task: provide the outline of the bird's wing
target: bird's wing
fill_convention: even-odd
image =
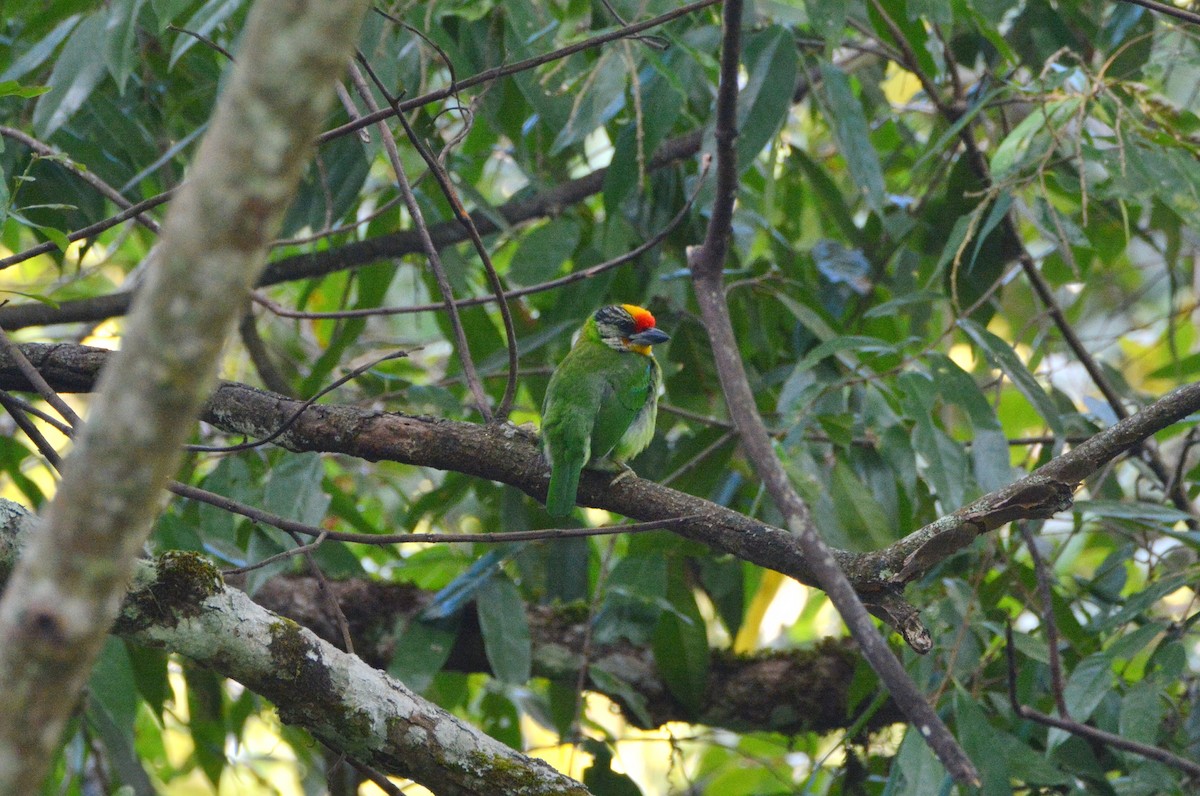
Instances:
[[[613,368],[603,380],[602,392],[592,436],[592,458],[608,456],[644,408],[651,392],[653,381],[653,361],[637,355],[623,354],[620,361],[621,367]]]

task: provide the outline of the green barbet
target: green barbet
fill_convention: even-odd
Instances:
[[[574,506],[582,468],[590,463],[605,469],[629,470],[625,462],[640,453],[653,438],[662,373],[650,347],[670,340],[668,335],[656,328],[654,316],[642,307],[624,304],[600,307],[585,323],[576,343],[551,376],[542,410],[542,433],[544,452],[552,468],[546,504],[548,512],[554,516],[567,516]]]

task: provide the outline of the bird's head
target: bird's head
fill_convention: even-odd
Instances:
[[[663,343],[669,340],[669,336],[655,327],[655,319],[649,311],[636,305],[624,304],[604,306],[597,310],[592,317],[596,332],[601,342],[618,351],[627,351],[649,356],[652,345]]]

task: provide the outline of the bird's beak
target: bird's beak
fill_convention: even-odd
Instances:
[[[656,328],[649,328],[629,338],[630,342],[636,345],[645,346],[650,346],[667,342],[670,338],[667,334]]]

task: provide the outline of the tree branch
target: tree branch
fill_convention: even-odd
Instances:
[[[201,418],[227,433],[263,439],[290,423],[273,441],[284,449],[344,454],[373,461],[384,460],[462,473],[508,484],[542,501],[549,476],[534,436],[512,426],[490,426],[331,404],[312,405],[295,417],[304,402],[229,381],[216,388]],[[1144,440],[1200,410],[1200,381],[1174,391],[1145,406],[1136,414],[1078,444],[1025,477],[919,529],[879,551],[856,554],[831,548],[831,555],[869,606],[899,587],[918,578],[978,537],[1017,519],[1042,519],[1070,508],[1076,485]],[[582,504],[608,510],[642,522],[684,517],[669,528],[675,533],[811,585],[819,585],[795,535],[716,504],[634,476],[613,483],[607,474],[584,470],[579,495]],[[19,347],[58,392],[88,392],[112,351],[79,345],[26,343]],[[0,389],[32,390],[14,362],[0,354]]]
[[[301,726],[330,747],[366,765],[415,780],[439,794],[474,794],[517,793],[586,796],[586,788],[540,761],[517,752],[412,692],[403,684],[288,619],[253,602],[246,594],[225,584],[216,569],[204,557],[193,553],[168,552],[154,561],[137,561],[130,589],[113,630],[131,642],[182,654],[274,702],[284,722]],[[35,517],[16,504],[0,499],[0,582],[6,577],[20,547],[33,541],[24,524]],[[314,586],[314,603],[324,603]],[[328,618],[336,635],[336,620]]]
[[[582,662],[614,675],[642,699],[635,707],[626,702],[628,694],[605,690],[605,682],[594,680],[586,687],[604,694],[622,706],[623,714],[634,725],[649,730],[675,720],[740,731],[771,731],[789,734],[845,729],[852,723],[850,689],[856,653],[848,639],[830,639],[808,649],[749,656],[715,653],[704,698],[695,714],[673,697],[659,672],[651,649],[622,640],[595,645],[584,655],[586,623],[580,613],[547,606],[530,606],[526,613],[533,641],[533,674],[576,688]],[[370,665],[385,669],[396,653],[394,631],[398,623],[419,617],[435,594],[412,585],[354,579],[329,583],[349,622],[357,651]],[[269,579],[253,595],[257,603],[308,628],[336,646],[340,637],[337,623],[312,576],[288,576]],[[445,668],[452,671],[491,673],[474,609],[468,606]],[[890,702],[871,719],[869,726],[876,729],[903,718]],[[226,580],[236,587],[235,576]]]

